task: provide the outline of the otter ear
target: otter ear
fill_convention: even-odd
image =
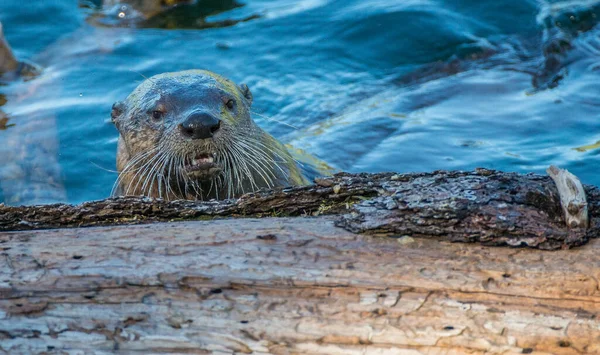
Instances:
[[[116,123],[117,119],[121,116],[124,110],[124,104],[121,102],[117,102],[113,104],[111,114],[111,119],[113,123]]]
[[[243,95],[248,101],[249,104],[251,105],[253,101],[253,96],[249,88],[246,84],[241,84],[240,87],[240,89]]]

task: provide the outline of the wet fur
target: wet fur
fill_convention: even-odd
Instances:
[[[250,116],[252,96],[246,85],[238,86],[227,79],[207,71],[191,70],[182,72],[161,74],[148,79],[138,86],[125,101],[113,106],[112,119],[120,133],[117,156],[117,168],[119,176],[113,189],[113,195],[140,195],[168,199],[196,199],[201,200],[231,198],[260,189],[302,184],[307,182],[300,172],[296,163],[282,144],[258,127]],[[212,113],[221,119],[221,126],[213,138],[192,140],[184,137],[177,127],[189,114],[200,111]],[[198,179],[190,176],[184,169],[195,155],[216,153],[215,162],[221,170],[213,171],[214,175]],[[165,116],[160,121],[153,119],[152,113],[157,107],[165,111]],[[234,107],[229,109],[226,105],[227,100],[234,100]]]

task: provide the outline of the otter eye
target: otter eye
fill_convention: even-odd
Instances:
[[[226,105],[229,109],[233,109],[234,108],[234,104],[235,104],[233,99],[231,99],[227,101]]]
[[[165,114],[161,111],[156,110],[152,112],[152,118],[157,121],[162,119],[164,115]]]

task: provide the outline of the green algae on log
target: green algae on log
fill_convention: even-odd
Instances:
[[[244,217],[333,215],[336,225],[352,232],[388,236],[415,236],[457,242],[479,242],[486,245],[504,245],[548,249],[558,249],[581,245],[598,234],[597,222],[600,193],[596,187],[585,187],[589,205],[590,229],[570,229],[566,227],[557,189],[550,177],[533,174],[506,173],[482,168],[471,172],[453,171],[439,171],[428,173],[397,174],[391,173],[369,174],[355,174],[341,173],[329,178],[317,179],[314,185],[264,191],[248,194],[237,200],[213,201],[167,201],[135,197],[121,197],[86,203],[75,206],[63,204],[13,207],[0,205],[0,230],[4,231],[125,224],[205,219],[219,217]]]

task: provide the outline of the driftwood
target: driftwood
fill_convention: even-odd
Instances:
[[[581,248],[550,252],[531,249],[564,249],[585,243],[597,234],[600,194],[596,188],[584,186],[590,225],[588,229],[567,227],[556,186],[550,177],[479,170],[472,172],[437,172],[425,174],[342,174],[316,181],[316,185],[253,193],[236,200],[203,202],[181,201],[170,202],[129,197],[73,205],[0,207],[0,294],[0,351],[10,354],[105,354],[117,352],[128,354],[467,354],[600,354],[599,239]],[[446,241],[477,242],[490,245],[529,246],[525,248],[499,248]]]
[[[480,242],[487,245],[524,246],[545,249],[556,249],[582,245],[599,232],[594,222],[599,216],[600,193],[593,187],[586,187],[591,228],[570,229],[566,226],[557,189],[550,177],[531,174],[524,175],[480,169],[473,172],[439,172],[416,174],[339,174],[331,178],[317,179],[316,185],[253,193],[236,200],[203,202],[185,201],[168,202],[136,197],[117,198],[83,204],[78,206],[58,205],[19,207],[0,206],[0,230],[19,230],[123,224],[163,221],[209,219],[219,217],[243,216],[250,217],[320,215],[336,215],[335,224],[351,232],[395,236],[435,237],[441,240],[464,242]]]
[[[0,349],[9,354],[106,354],[116,352],[126,354],[476,354],[600,354],[600,294],[598,280],[600,241],[595,239],[582,248],[550,252],[523,248],[500,248],[407,237],[396,239],[357,235],[335,227],[331,216],[303,218],[234,219],[110,227],[17,232],[0,234]]]
[[[18,69],[19,63],[15,57],[8,43],[5,38],[2,23],[0,23],[0,75],[4,73],[14,71]]]

